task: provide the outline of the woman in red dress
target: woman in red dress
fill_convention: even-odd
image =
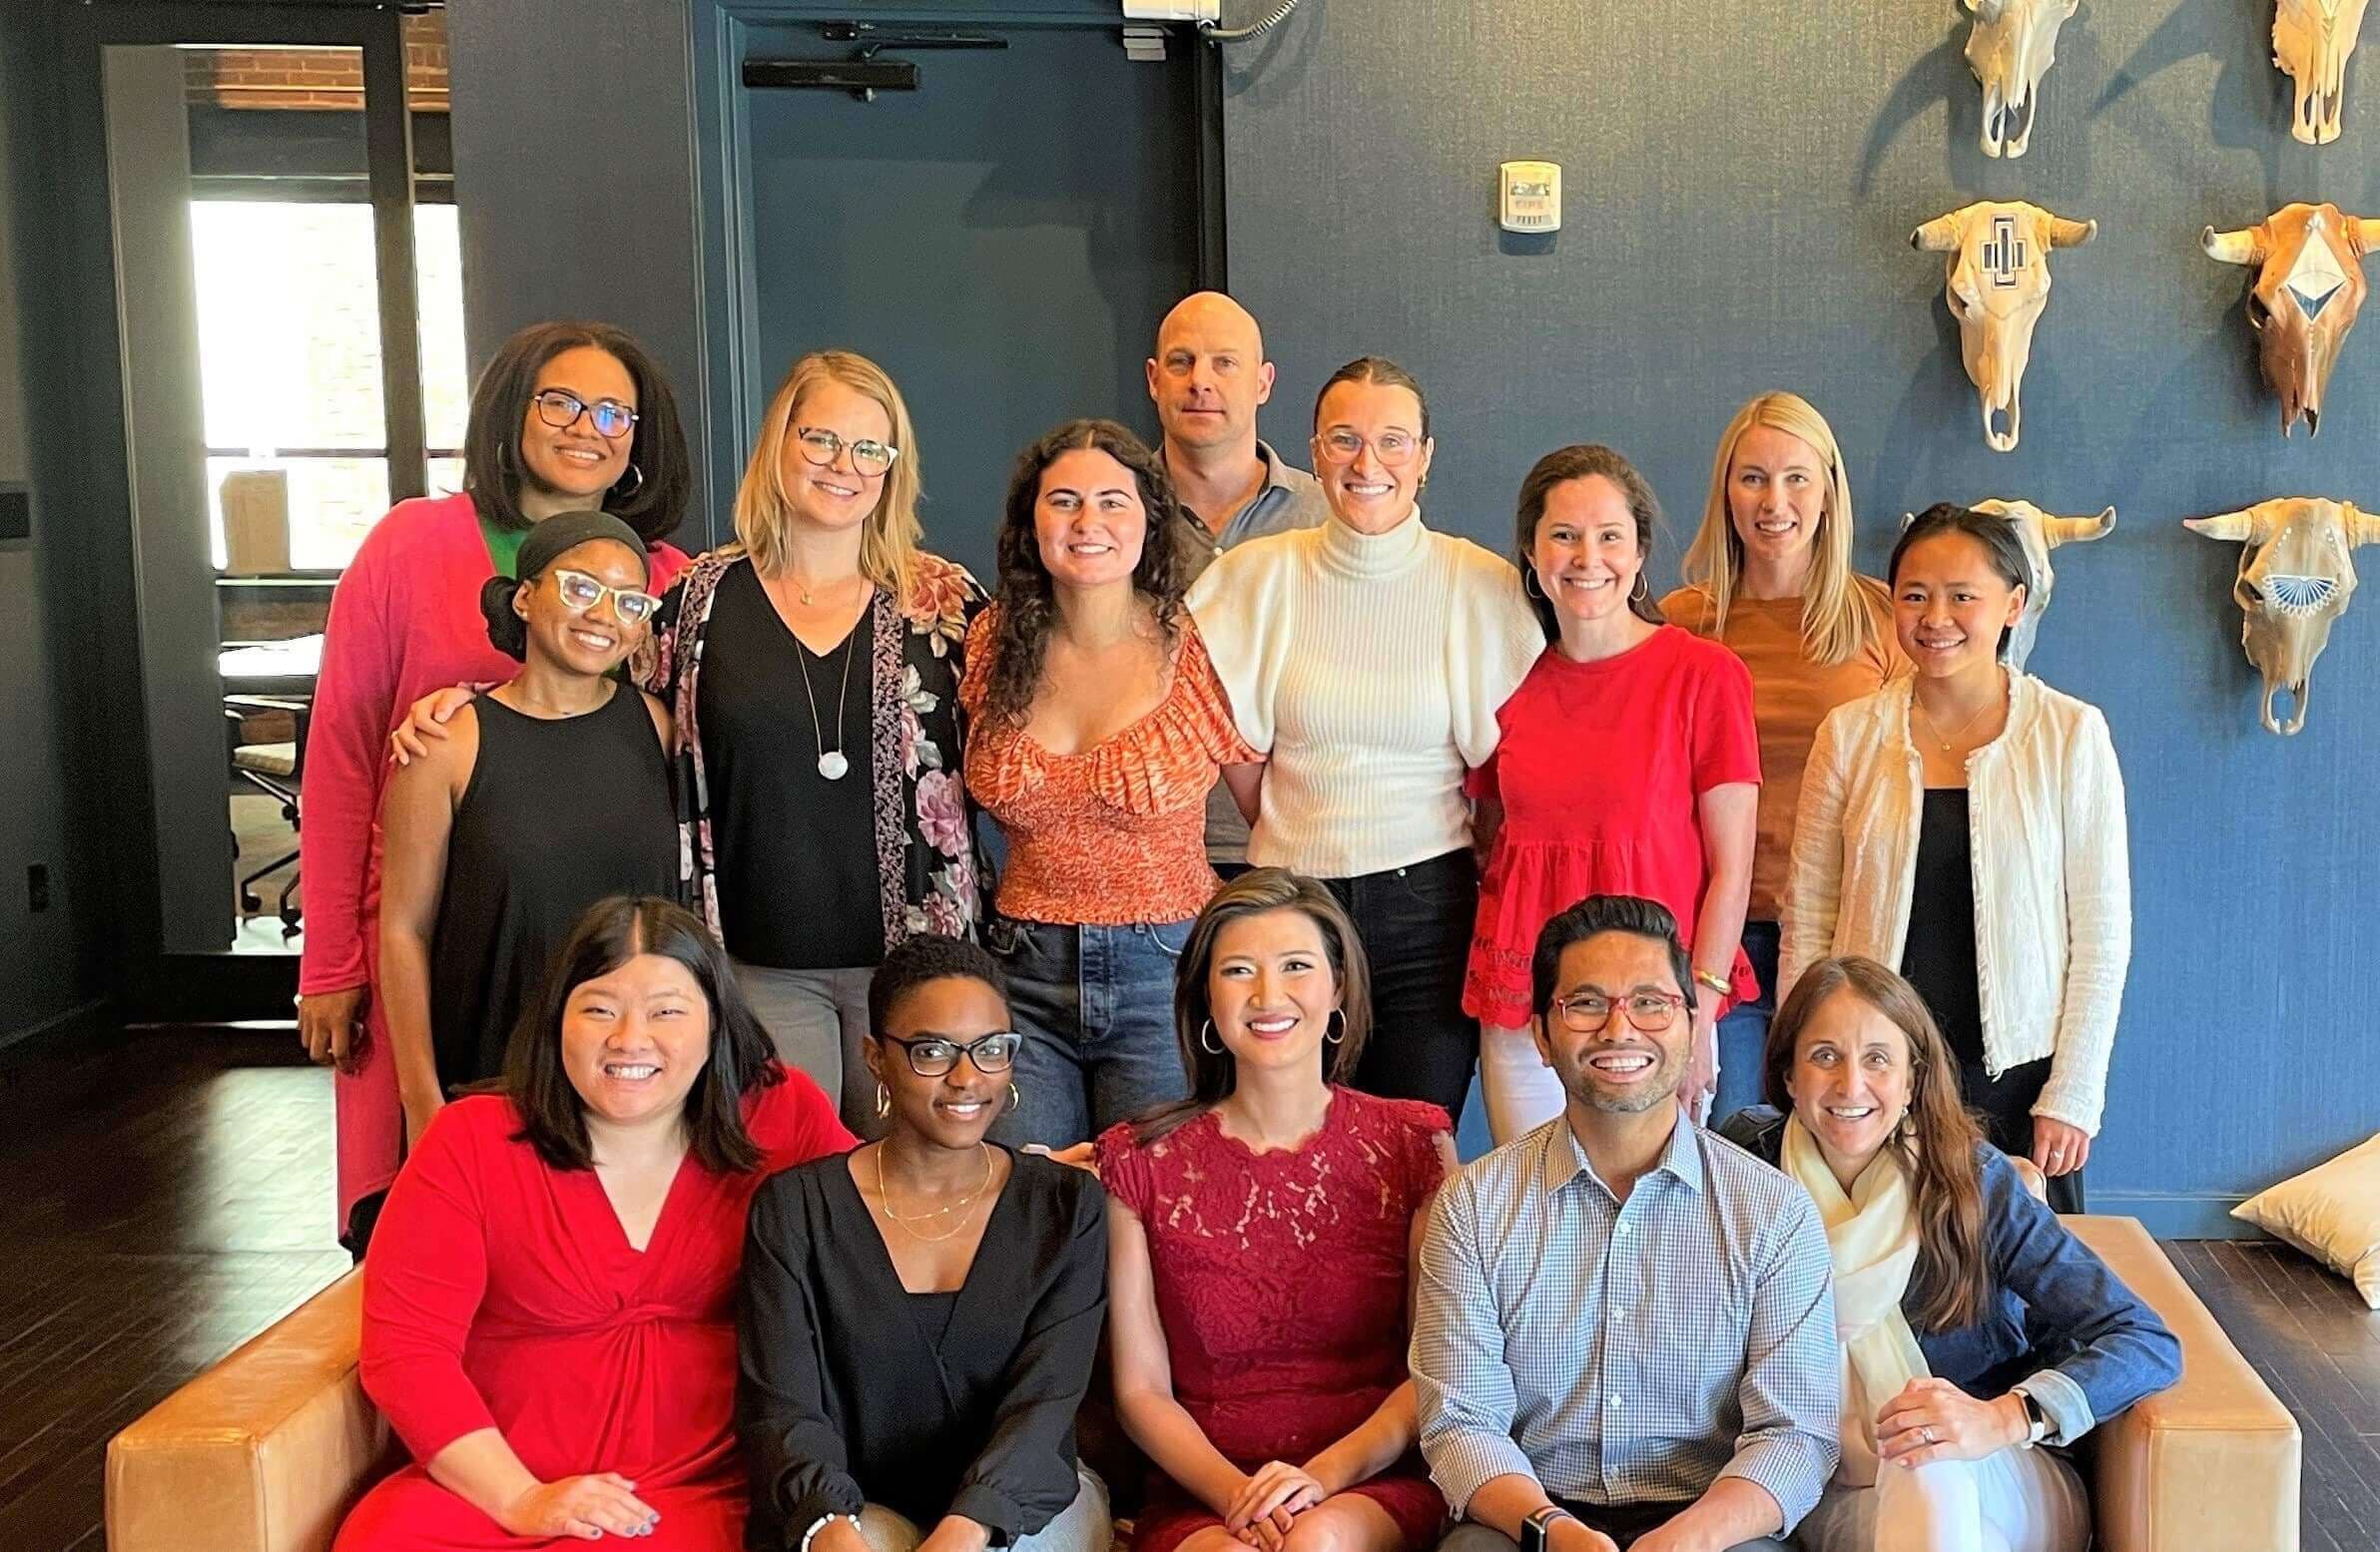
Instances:
[[[463,682],[508,680],[519,667],[490,645],[478,599],[490,572],[511,577],[521,542],[535,522],[562,512],[600,507],[627,522],[649,546],[649,592],[662,594],[687,560],[663,540],[683,515],[693,475],[673,395],[658,368],[628,334],[607,324],[563,321],[532,325],[505,341],[475,383],[466,431],[464,493],[402,501],[372,527],[333,591],[308,737],[300,837],[304,927],[298,986],[298,1032],[313,1060],[336,1065],[337,1222],[343,1243],[361,1257],[379,1204],[398,1168],[405,1131],[391,1047],[375,997],[380,839],[375,821],[387,769],[385,741],[402,714],[429,691]]]
[[[742,1540],[748,1489],[732,1426],[737,1363],[734,1305],[748,1203],[773,1172],[853,1146],[831,1103],[812,1081],[777,1065],[769,1038],[740,999],[724,956],[696,918],[667,900],[613,898],[591,909],[562,951],[537,1027],[512,1044],[502,1093],[468,1097],[440,1109],[389,1195],[365,1268],[360,1379],[415,1461],[364,1496],[340,1529],[335,1552],[506,1552],[610,1535],[635,1536],[669,1552],[735,1552]]]
[[[1420,1552],[1436,1542],[1447,1509],[1416,1453],[1416,1404],[1407,1366],[1411,1254],[1431,1197],[1454,1161],[1450,1116],[1435,1104],[1370,1096],[1344,1086],[1371,1031],[1367,960],[1349,916],[1322,884],[1278,868],[1258,868],[1223,886],[1198,917],[1182,956],[1174,1009],[1192,1097],[1101,1135],[1095,1157],[1110,1200],[1110,1328],[1117,1406],[1125,1430],[1159,1468],[1135,1532],[1135,1552]]]
[[[1604,892],[1653,898],[1683,924],[1699,990],[1687,1074],[1678,1097],[1696,1117],[1717,1076],[1715,1023],[1730,1001],[1754,999],[1760,988],[1740,944],[1755,846],[1760,771],[1749,671],[1732,651],[1666,623],[1651,603],[1644,571],[1659,511],[1649,485],[1621,455],[1601,445],[1572,445],[1543,456],[1522,481],[1517,510],[1517,553],[1523,590],[1549,645],[1499,713],[1496,753],[1468,777],[1487,851],[1463,1007],[1482,1021],[1482,1088],[1493,1140],[1500,1145],[1562,1114],[1564,1092],[1529,1035],[1531,954],[1543,923],[1579,899]]]

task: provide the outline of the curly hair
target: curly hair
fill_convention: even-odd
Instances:
[[[1182,528],[1188,520],[1161,460],[1127,428],[1109,419],[1072,419],[1043,436],[1019,455],[1009,487],[996,544],[997,612],[985,705],[987,718],[1013,726],[1023,724],[1039,685],[1055,614],[1054,582],[1041,557],[1034,514],[1044,471],[1063,453],[1086,449],[1104,452],[1132,473],[1148,518],[1142,554],[1131,578],[1135,593],[1151,605],[1170,651],[1176,637],[1190,575]]]

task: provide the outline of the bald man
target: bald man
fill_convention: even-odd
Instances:
[[[1257,435],[1257,411],[1271,396],[1276,368],[1265,358],[1260,325],[1244,307],[1222,292],[1200,290],[1178,301],[1159,326],[1155,354],[1146,361],[1147,384],[1163,430],[1160,451],[1177,492],[1195,521],[1181,535],[1195,578],[1216,556],[1248,539],[1319,525],[1329,514],[1322,490],[1312,474],[1287,463]],[[1209,796],[1206,839],[1210,861],[1227,877],[1245,868],[1249,826],[1220,783]]]

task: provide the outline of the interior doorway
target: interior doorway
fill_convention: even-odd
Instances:
[[[1177,32],[1160,58],[1134,57],[1113,15],[1087,11],[1081,24],[926,14],[732,26],[711,56],[732,72],[720,124],[727,148],[718,229],[735,233],[714,332],[726,346],[714,384],[716,510],[723,528],[761,405],[791,362],[807,349],[841,345],[879,360],[898,382],[917,426],[928,546],[973,568],[989,585],[992,539],[1011,464],[1022,446],[1072,415],[1106,415],[1154,434],[1141,365],[1163,311],[1202,279],[1203,48]],[[908,69],[908,85],[854,90],[839,69],[862,61]]]

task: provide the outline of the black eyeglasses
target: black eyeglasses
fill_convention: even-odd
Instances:
[[[596,433],[606,438],[616,438],[629,432],[640,418],[636,409],[617,400],[605,398],[589,402],[567,389],[551,388],[532,394],[532,401],[542,422],[551,427],[565,429],[573,425],[583,413],[588,416]]]
[[[1598,1033],[1608,1026],[1615,1010],[1623,1010],[1627,1022],[1639,1031],[1658,1032],[1669,1027],[1686,1004],[1683,995],[1653,991],[1639,991],[1617,999],[1596,992],[1554,999],[1551,1009],[1567,1029],[1580,1034]]]
[[[998,1031],[964,1043],[936,1035],[907,1039],[886,1035],[878,1037],[902,1049],[909,1068],[920,1077],[942,1077],[953,1071],[962,1057],[972,1060],[977,1070],[988,1075],[1009,1071],[1022,1037],[1012,1031]]]

